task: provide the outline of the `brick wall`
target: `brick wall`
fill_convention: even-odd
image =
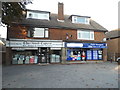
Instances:
[[[115,38],[117,39],[113,39],[107,40],[107,47],[108,45],[107,51],[108,59],[109,61],[112,57],[112,61],[113,59],[115,61],[119,56],[120,58],[120,50],[119,45],[120,41],[119,43],[120,39],[120,38]]]
[[[108,52],[114,52],[118,53],[118,38],[115,39],[107,40],[108,48]]]
[[[66,40],[66,34],[68,34],[69,38],[69,40],[77,40],[77,30],[69,29],[56,29],[50,28],[49,31],[49,38],[28,38],[27,35],[27,29],[28,28],[19,26],[15,26],[10,28],[9,27],[8,34],[8,38],[12,38],[23,39],[43,39],[58,40]],[[96,35],[94,35],[95,41],[102,41],[105,36],[104,32],[97,32],[93,33]]]
[[[19,26],[16,26],[8,28],[7,35],[8,38],[14,38],[21,39],[25,39],[27,35],[27,29],[28,28]]]
[[[105,38],[106,37],[104,32],[95,32],[94,35],[95,41],[102,41],[104,37]]]
[[[50,33],[49,31],[50,35],[50,39],[57,40],[66,40],[66,35],[68,32],[69,39],[72,40],[76,40],[77,39],[76,35],[77,37],[77,33],[76,30],[72,30],[71,28],[71,30],[69,29],[65,30],[67,29],[49,29]],[[72,38],[71,36],[72,34]]]

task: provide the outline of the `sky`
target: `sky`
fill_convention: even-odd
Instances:
[[[76,15],[89,16],[94,20],[105,28],[110,31],[118,28],[118,3],[120,0],[32,0],[33,4],[29,4],[26,6],[28,9],[37,10],[48,11],[52,13],[56,13],[57,15],[58,11],[58,2],[63,2],[64,4],[64,14],[70,15],[74,14]],[[1,37],[6,38],[6,34],[7,30],[5,27],[0,26],[0,33]]]

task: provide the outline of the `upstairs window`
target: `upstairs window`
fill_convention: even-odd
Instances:
[[[94,40],[94,31],[86,31],[78,30],[77,33],[77,39],[90,40]]]
[[[48,28],[36,28],[34,29],[34,33],[33,37],[42,38],[48,38]]]
[[[49,37],[49,33],[48,28],[29,28],[28,32],[27,33],[28,38],[29,37],[42,38],[48,38]]]
[[[89,18],[85,17],[73,16],[72,17],[72,23],[78,23],[85,24],[89,24]]]
[[[38,19],[49,20],[49,13],[47,12],[37,12],[27,11],[27,17],[26,18]]]

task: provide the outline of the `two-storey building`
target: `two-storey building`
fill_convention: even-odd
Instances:
[[[13,25],[13,26],[8,28],[7,42],[6,47],[7,45],[6,53],[7,51],[6,58],[6,63],[9,64],[22,64],[43,63],[63,63],[72,62],[93,61],[106,61],[107,57],[106,48],[106,42],[102,41],[105,37],[105,32],[107,32],[107,30],[89,17],[88,16],[72,15],[64,15],[64,7],[63,3],[58,3],[58,14],[54,14],[50,12],[45,11],[31,10],[22,11],[25,16],[21,21],[17,22],[12,21]]]
[[[108,60],[116,61],[119,56],[120,58],[120,29],[115,29],[117,30],[113,30],[106,33],[107,43],[108,49],[107,47],[107,52]]]

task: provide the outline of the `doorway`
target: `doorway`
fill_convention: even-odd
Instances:
[[[49,48],[43,47],[42,48],[38,48],[38,58],[40,63],[49,63]]]

